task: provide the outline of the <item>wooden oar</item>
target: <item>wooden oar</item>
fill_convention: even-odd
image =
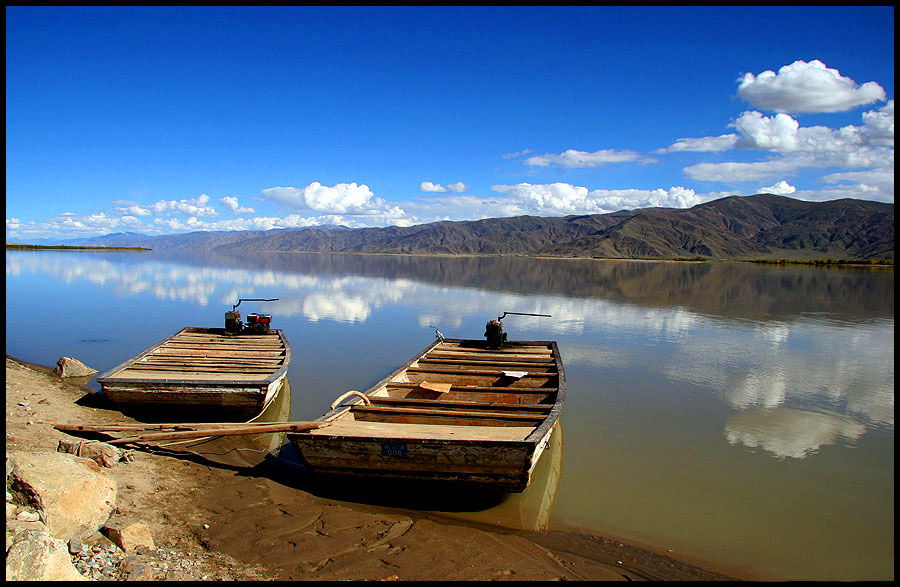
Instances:
[[[251,422],[224,422],[184,423],[146,423],[124,424],[88,424],[82,425],[58,424],[54,426],[55,429],[66,432],[95,432],[118,431],[138,431],[189,430],[194,430],[204,428],[220,428],[264,426],[287,424],[297,424],[302,422],[281,421],[273,422]]]
[[[210,427],[205,427],[201,429],[175,431],[144,434],[123,438],[111,439],[107,444],[123,444],[139,442],[148,442],[197,438],[285,432],[299,432],[313,429],[329,424],[324,422],[285,422],[281,423],[271,423],[223,425],[219,424],[220,428]],[[99,427],[58,425],[54,427],[59,430],[74,429],[78,431],[107,433]]]

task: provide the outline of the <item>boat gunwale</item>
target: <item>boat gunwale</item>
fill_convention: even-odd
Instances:
[[[112,378],[115,374],[132,366],[137,360],[150,354],[157,349],[170,342],[176,337],[190,330],[208,331],[225,329],[201,327],[183,327],[182,329],[149,347],[109,370],[95,377],[95,381],[102,385],[106,384],[129,383],[166,384],[181,384],[192,387],[207,385],[227,388],[228,387],[268,386],[286,375],[291,360],[291,347],[282,329],[273,329],[269,332],[274,332],[279,338],[283,346],[285,355],[282,364],[277,371],[263,379],[243,379],[238,377],[227,379],[188,379],[181,377],[148,377]]]

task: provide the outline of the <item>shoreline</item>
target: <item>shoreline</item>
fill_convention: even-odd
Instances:
[[[327,251],[260,250],[256,251],[239,251],[239,253],[332,255],[385,256],[450,258],[489,258],[493,257],[584,261],[586,260],[603,261],[658,262],[687,263],[732,262],[779,266],[790,265],[802,265],[814,267],[887,268],[893,269],[893,260],[888,258],[870,259],[817,259],[765,258],[733,258],[699,257],[681,258],[623,257],[571,256],[546,255],[522,253],[491,254],[463,253],[442,254],[438,253],[406,253]],[[16,250],[65,250],[98,251],[154,251],[154,249],[139,247],[113,247],[60,245],[56,246],[34,245],[26,245],[15,243],[7,243],[6,248]],[[160,251],[164,252],[181,252],[179,251]]]
[[[146,520],[159,546],[224,557],[235,580],[266,576],[273,579],[324,580],[355,579],[436,580],[760,580],[756,573],[629,541],[610,536],[557,531],[522,531],[461,520],[426,511],[346,502],[307,492],[268,466],[245,468],[216,464],[194,454],[152,449],[135,449],[133,462],[120,463],[108,471],[120,485],[118,509]],[[52,428],[60,423],[127,423],[135,420],[97,402],[95,392],[81,381],[61,379],[50,367],[30,364],[7,355],[7,452],[55,452],[58,439],[79,439]]]

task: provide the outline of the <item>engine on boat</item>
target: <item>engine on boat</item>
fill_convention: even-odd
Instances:
[[[262,314],[252,313],[247,315],[247,325],[244,327],[245,331],[253,333],[263,333],[268,332],[270,328],[271,318],[271,314]]]
[[[254,313],[247,314],[247,324],[245,325],[241,319],[241,314],[235,309],[244,301],[276,301],[279,299],[275,298],[273,299],[239,299],[238,303],[233,306],[232,310],[225,313],[225,331],[230,334],[252,333],[257,334],[269,332],[272,318],[270,314]]]
[[[225,331],[234,334],[240,333],[243,327],[240,313],[235,311],[229,311],[225,313]]]
[[[486,346],[487,349],[498,349],[502,348],[503,344],[507,342],[507,335],[503,330],[502,319],[510,314],[519,315],[530,316],[553,317],[549,315],[531,313],[513,312],[505,312],[495,320],[491,320],[487,322],[484,335],[487,339]]]
[[[502,345],[507,339],[507,334],[503,330],[502,322],[498,319],[488,321],[485,328],[485,336],[487,340],[486,347],[488,349],[500,349]]]

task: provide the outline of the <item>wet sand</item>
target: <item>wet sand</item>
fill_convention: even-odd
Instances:
[[[108,469],[119,484],[118,510],[148,522],[157,545],[222,555],[234,569],[233,576],[240,579],[262,578],[292,580],[715,580],[760,578],[745,570],[720,567],[677,555],[603,536],[514,530],[463,521],[421,510],[345,501],[331,497],[338,493],[292,477],[290,470],[264,462],[249,468],[218,463],[199,456],[169,450],[141,449],[133,451],[134,460]],[[6,405],[7,451],[55,452],[58,440],[74,438],[53,429],[53,424],[127,423],[135,421],[101,402],[77,380],[63,380],[47,367],[31,365],[6,357]],[[343,491],[367,491],[364,482]]]

